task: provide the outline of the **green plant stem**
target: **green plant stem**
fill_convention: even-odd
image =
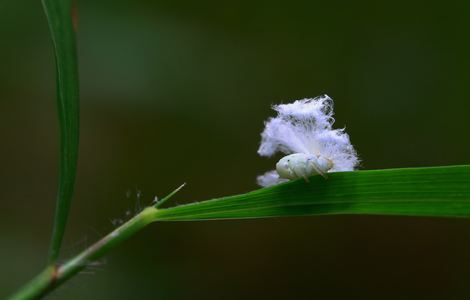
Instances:
[[[144,227],[155,220],[155,215],[158,210],[154,207],[148,207],[94,244],[73,258],[61,265],[49,265],[44,270],[28,283],[24,286],[15,294],[11,296],[10,300],[15,300],[36,299],[42,297],[85,268],[90,263],[100,258],[116,246],[129,238],[139,231]]]

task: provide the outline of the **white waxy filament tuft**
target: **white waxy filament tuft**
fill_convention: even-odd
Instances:
[[[276,165],[276,171],[270,171],[258,177],[258,183],[262,186],[268,186],[284,182],[290,179],[307,178],[313,175],[324,175],[328,172],[350,171],[354,169],[359,162],[356,152],[350,142],[349,136],[345,133],[344,129],[333,129],[333,100],[326,95],[311,99],[298,100],[292,103],[272,106],[278,113],[278,117],[270,118],[265,124],[265,128],[262,134],[262,140],[258,152],[261,156],[269,157],[278,152],[286,154]]]

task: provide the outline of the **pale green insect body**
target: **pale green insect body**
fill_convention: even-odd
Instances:
[[[326,177],[326,173],[334,166],[331,160],[320,155],[316,155],[301,153],[295,153],[286,156],[279,160],[276,166],[276,170],[280,178],[290,179],[294,179],[303,178],[307,180],[308,177],[315,175],[320,175]]]

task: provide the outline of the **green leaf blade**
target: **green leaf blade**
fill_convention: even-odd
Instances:
[[[178,221],[199,220],[260,218],[290,216],[326,215],[331,214],[367,214],[421,216],[450,217],[470,217],[470,166],[440,167],[396,169],[332,173],[327,180],[317,176],[311,178],[309,183],[302,180],[294,181],[244,194],[179,206],[157,211],[157,220],[170,220]]]
[[[78,156],[79,130],[79,86],[75,34],[71,13],[71,1],[67,0],[42,0],[43,6],[48,22],[53,43],[56,62],[57,98],[57,102],[60,132],[60,146],[59,179],[57,196],[49,258],[49,262],[54,262],[58,257],[65,230],[73,194],[76,175]]]

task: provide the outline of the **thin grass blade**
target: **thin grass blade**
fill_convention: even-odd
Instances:
[[[53,43],[56,63],[57,97],[57,102],[60,131],[60,163],[58,189],[57,195],[52,237],[49,257],[49,261],[54,262],[58,257],[68,217],[71,199],[72,199],[76,174],[78,155],[79,129],[79,88],[75,33],[71,15],[72,11],[71,1],[67,0],[42,0],[43,7],[47,18]]]

